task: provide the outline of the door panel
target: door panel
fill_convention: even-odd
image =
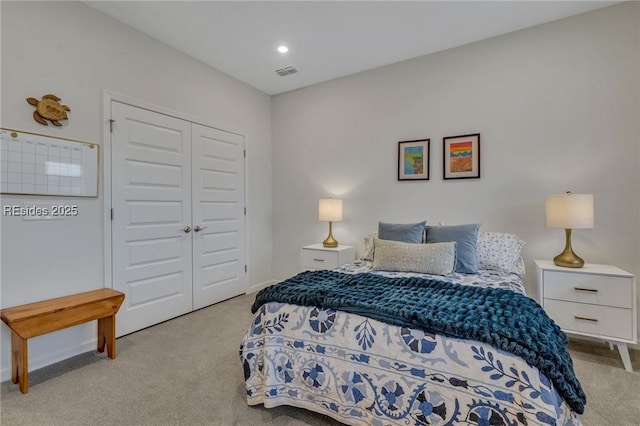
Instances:
[[[117,335],[123,335],[183,314],[192,311],[192,234],[184,232],[183,228],[191,225],[191,126],[189,122],[113,101],[111,106],[114,123],[112,137],[112,205],[114,212],[112,227],[113,287],[125,293],[125,300],[118,314]]]
[[[128,159],[126,166],[126,172],[128,176],[128,183],[132,185],[148,187],[165,188],[183,188],[182,175],[183,169],[179,166],[158,163],[146,161],[135,161]],[[156,161],[162,161],[159,157]],[[172,159],[168,159],[167,161],[172,161]]]
[[[246,292],[247,288],[245,267],[244,174],[244,137],[212,128],[192,124],[192,147],[193,151],[192,172],[193,225],[205,228],[193,234],[193,269],[194,285],[193,290],[194,310]]]

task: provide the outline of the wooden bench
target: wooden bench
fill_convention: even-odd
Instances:
[[[28,354],[27,339],[94,320],[98,320],[97,340],[97,350],[103,353],[106,344],[108,357],[112,359],[116,358],[115,323],[115,317],[124,299],[124,294],[114,290],[105,288],[3,309],[0,312],[0,318],[11,330],[12,374],[12,383],[20,383],[20,389],[23,394],[28,393]]]

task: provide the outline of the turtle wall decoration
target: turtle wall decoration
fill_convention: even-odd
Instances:
[[[52,94],[47,94],[42,96],[42,100],[38,100],[35,98],[30,97],[26,99],[28,103],[36,107],[36,109],[33,113],[33,117],[35,121],[46,126],[48,125],[47,120],[49,120],[54,126],[62,126],[62,124],[58,121],[68,119],[67,112],[71,110],[68,106],[60,104],[60,98]]]

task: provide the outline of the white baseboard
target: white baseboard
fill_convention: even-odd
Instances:
[[[72,357],[92,350],[96,350],[97,344],[97,338],[93,338],[80,344],[65,348],[64,350],[52,353],[38,354],[34,356],[29,355],[28,363],[29,367],[28,370],[31,372],[47,366],[64,360]],[[0,381],[4,382],[11,379],[11,372],[10,367],[6,367],[0,371]]]
[[[254,293],[259,291],[269,286],[277,283],[281,281],[279,280],[270,280],[263,282],[249,287],[247,294]]]

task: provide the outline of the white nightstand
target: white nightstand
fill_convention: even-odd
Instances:
[[[637,326],[636,281],[635,276],[621,269],[609,265],[585,264],[583,268],[570,269],[556,266],[552,261],[535,260],[539,300],[548,315],[568,334],[591,337],[605,340],[617,346],[624,366],[627,371],[633,371],[627,345],[637,343]]]
[[[353,246],[341,245],[335,248],[327,248],[320,244],[314,244],[305,246],[301,248],[300,263],[300,267],[301,271],[324,269],[333,269],[346,264],[353,262],[355,258],[355,250]]]

